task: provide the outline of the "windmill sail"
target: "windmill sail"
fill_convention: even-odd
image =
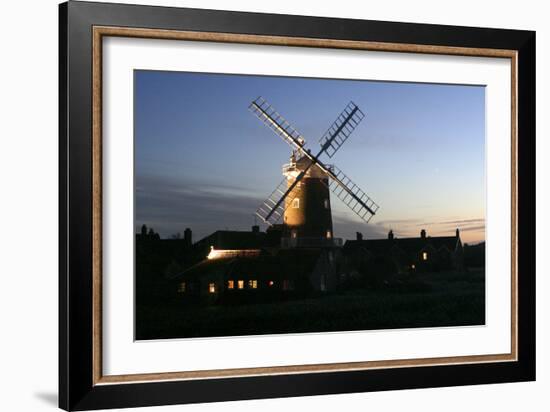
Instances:
[[[291,191],[287,194],[288,189],[286,177],[284,178],[278,186],[256,211],[256,215],[261,218],[264,222],[272,225],[278,222],[283,215],[287,205],[292,201],[296,194],[297,193]],[[285,202],[285,196],[287,199]]]
[[[331,159],[338,150],[348,138],[365,116],[363,112],[351,101],[337,118],[336,121],[332,124],[319,141],[326,154],[327,154]]]
[[[259,97],[251,103],[248,109],[254,114],[265,124],[286,142],[294,149],[300,149],[305,145],[305,140],[302,135],[287,122],[266,100],[261,97]]]
[[[293,189],[313,165],[319,168],[329,179],[330,190],[345,204],[362,219],[368,223],[379,207],[375,202],[354,183],[338,167],[325,165],[319,158],[324,152],[331,158],[348,138],[365,116],[363,112],[351,101],[325,133],[320,140],[322,147],[316,156],[304,148],[305,140],[302,135],[298,132],[264,99],[260,96],[250,104],[249,109],[254,114],[304,158],[309,159],[309,163],[294,180],[293,184],[289,186],[285,178],[257,210],[256,215],[263,219],[266,223],[275,224],[284,214],[286,206],[292,201],[296,193]]]
[[[329,182],[329,186],[332,192],[345,204],[364,221],[368,223],[379,207],[369,196],[365,193],[347,176],[339,169],[335,166],[332,166],[332,171],[333,175]]]

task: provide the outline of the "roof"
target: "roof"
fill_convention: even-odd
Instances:
[[[381,254],[386,252],[392,247],[394,243],[388,239],[372,239],[370,240],[347,240],[344,246],[344,250],[350,250],[363,249],[368,250],[376,254]]]
[[[375,254],[383,254],[388,253],[394,245],[406,253],[417,253],[426,247],[433,246],[437,251],[444,247],[446,247],[450,252],[455,250],[458,238],[455,236],[446,236],[442,237],[429,237],[423,238],[419,237],[413,238],[376,239],[356,240],[347,240],[344,246],[344,250],[352,251],[358,249],[362,249],[370,251]]]
[[[438,250],[445,246],[446,247],[451,251],[455,250],[457,242],[457,237],[455,236],[450,236],[448,237],[437,237],[433,238],[429,237],[428,240],[430,244],[431,244]]]
[[[295,249],[282,249],[277,254],[273,255],[266,253],[256,256],[240,256],[228,258],[212,259],[206,259],[191,267],[181,274],[176,277],[181,278],[190,278],[223,273],[228,276],[250,276],[278,278],[289,275],[296,276],[309,275],[313,270],[319,258],[323,252],[321,250]]]
[[[264,232],[219,230],[196,242],[195,245],[200,247],[205,246],[209,247],[212,246],[216,249],[228,249],[232,250],[241,249],[258,249],[265,247],[272,246],[272,243],[278,244],[279,239],[275,239]]]

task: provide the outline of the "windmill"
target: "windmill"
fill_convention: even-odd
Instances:
[[[292,153],[289,164],[283,166],[284,179],[258,209],[255,214],[265,222],[273,226],[284,216],[284,226],[290,229],[290,238],[313,239],[325,238],[331,240],[333,236],[329,189],[345,204],[367,224],[380,207],[336,166],[323,163],[320,158],[324,153],[331,159],[366,115],[351,101],[320,139],[320,149],[316,155],[312,154],[310,149],[306,149],[306,139],[295,129],[262,97],[259,97],[249,105],[249,110],[291,147]]]

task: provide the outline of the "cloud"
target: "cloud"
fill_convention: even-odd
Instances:
[[[436,220],[432,221],[425,219],[411,218],[409,219],[391,219],[378,222],[376,224],[388,230],[391,228],[396,236],[401,237],[416,237],[420,235],[420,229],[426,229],[428,236],[453,236],[456,228],[459,228],[462,233],[470,233],[467,240],[484,240],[483,232],[485,229],[485,218],[479,218],[454,219],[442,220]]]
[[[136,227],[146,224],[154,229],[163,237],[167,237],[176,232],[182,232],[187,226],[192,229],[196,240],[205,236],[216,230],[225,229],[237,229],[244,230],[254,223],[253,215],[262,199],[249,194],[242,188],[205,181],[201,183],[192,179],[180,179],[150,176],[137,176],[136,181]]]
[[[436,224],[447,225],[451,224],[456,225],[468,224],[477,223],[484,223],[486,219],[482,218],[477,218],[475,219],[470,219],[454,220],[438,222],[434,222],[431,224]]]
[[[485,225],[480,225],[478,226],[474,226],[462,228],[461,229],[460,228],[461,232],[475,231],[485,230]]]
[[[379,221],[374,224],[387,227],[393,226],[404,225],[421,225],[424,223],[417,223],[423,221],[420,219],[415,218],[412,218],[408,219],[392,219]]]
[[[387,230],[377,224],[367,224],[357,217],[333,210],[333,220],[335,236],[347,239],[354,239],[356,236],[356,232],[361,232],[365,239],[370,239],[383,238],[387,237]]]
[[[136,230],[143,224],[151,227],[163,237],[167,237],[178,232],[182,232],[188,227],[192,229],[195,241],[217,230],[229,229],[234,230],[248,230],[260,219],[255,219],[254,214],[258,207],[264,199],[245,188],[206,180],[202,181],[192,178],[183,178],[148,176],[136,176]],[[387,236],[387,230],[379,225],[366,224],[350,212],[349,213],[333,210],[333,219],[335,236],[353,240],[357,231],[362,232],[366,238],[379,238]]]
[[[249,230],[254,223],[262,223],[253,215],[264,198],[248,188],[205,179],[201,180],[190,177],[178,178],[174,177],[144,176],[136,176],[136,230],[143,224],[151,227],[163,237],[167,237],[178,232],[182,232],[188,227],[192,229],[195,241],[217,230]],[[426,229],[430,235],[452,235],[457,226],[462,232],[474,234],[485,229],[485,219],[479,218],[433,221],[433,222],[415,218],[401,219],[389,219],[367,224],[349,211],[333,209],[334,236],[346,239],[354,239],[357,232],[361,232],[366,239],[386,238],[390,227],[398,237],[419,236],[419,226]]]

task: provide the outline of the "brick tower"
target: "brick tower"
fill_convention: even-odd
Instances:
[[[308,169],[303,179],[298,182],[285,201],[284,223],[288,230],[289,238],[326,239],[333,239],[333,230],[329,190],[329,177],[316,164],[307,169],[311,162],[307,157],[296,158],[294,153],[290,159],[290,163],[283,166],[283,173],[287,181],[287,187],[291,186],[302,171]]]

